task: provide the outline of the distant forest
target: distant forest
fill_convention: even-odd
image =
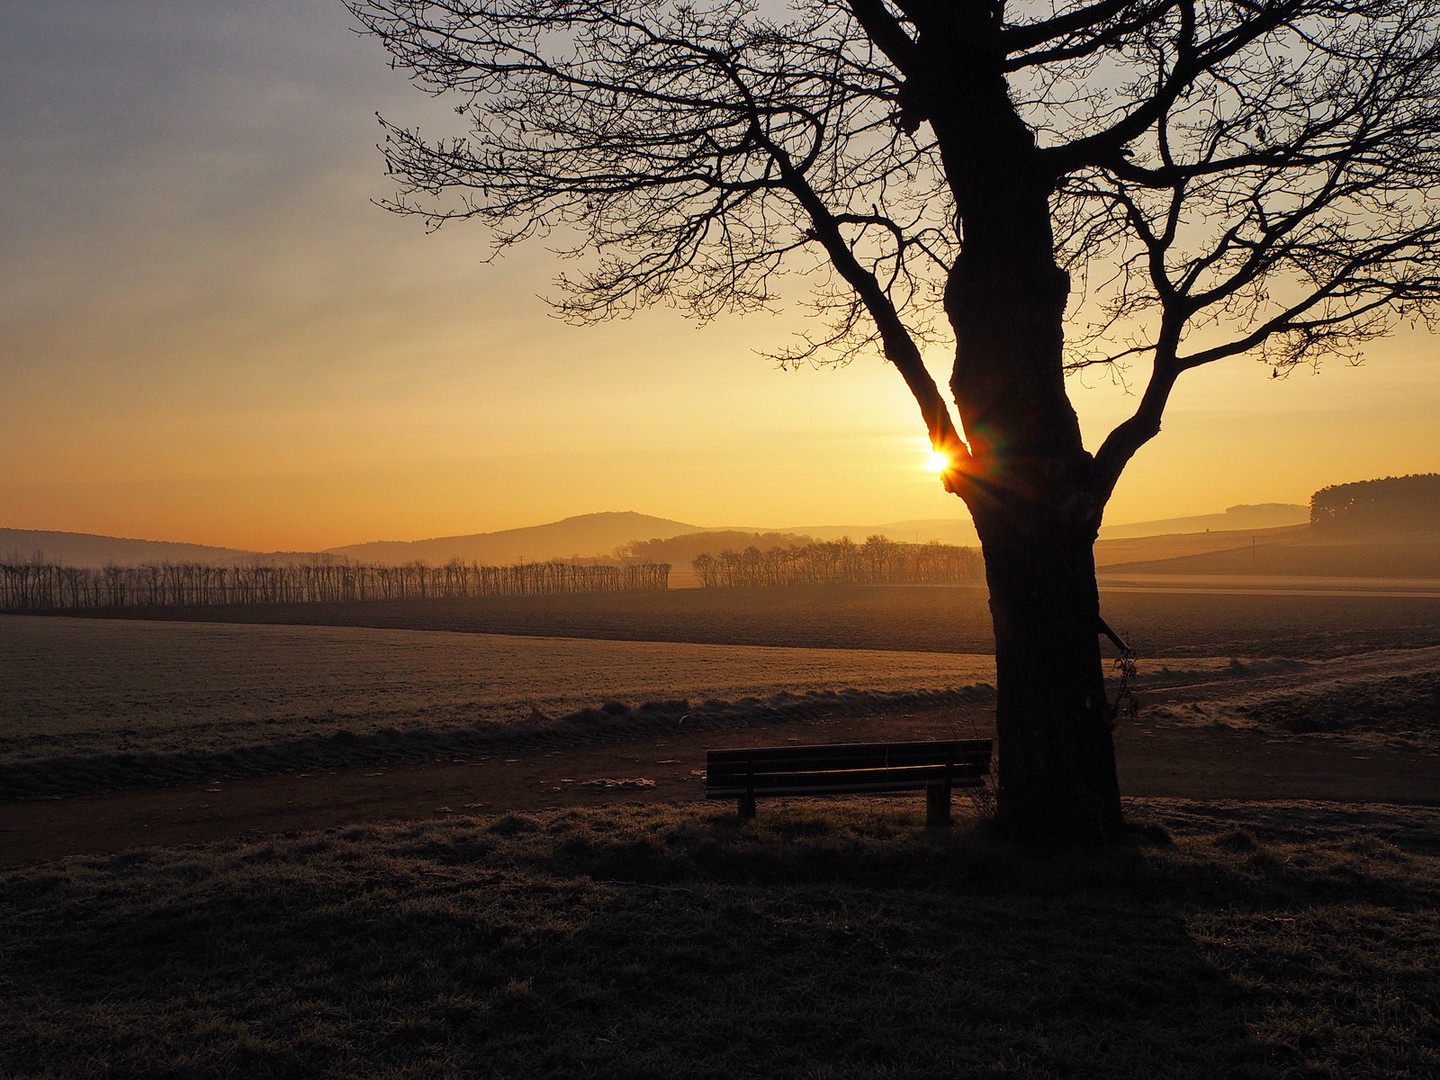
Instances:
[[[984,565],[975,549],[940,543],[913,544],[895,542],[877,534],[858,545],[849,539],[792,546],[774,546],[765,551],[753,545],[741,551],[726,548],[716,555],[705,552],[693,559],[692,566],[704,588],[726,588],[791,585],[948,583],[982,578]]]
[[[1440,529],[1440,474],[1430,473],[1393,477],[1329,486],[1316,491],[1311,499],[1310,520],[1318,529],[1409,532]]]
[[[0,611],[10,612],[145,606],[181,606],[362,601],[371,600],[667,590],[669,564],[587,565],[553,561],[493,567],[455,561],[433,568],[419,562],[395,566],[324,559],[299,564],[215,566],[198,563],[166,563],[96,568],[67,567],[43,562],[0,561]]]
[[[713,530],[682,534],[668,538],[633,541],[616,549],[615,557],[623,561],[667,563],[678,565],[690,563],[700,555],[723,549],[743,550],[753,546],[763,550],[776,547],[793,548],[815,543],[814,536],[772,531],[756,532],[740,530]]]

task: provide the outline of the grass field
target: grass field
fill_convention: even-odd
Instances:
[[[0,651],[8,670],[0,695],[0,765],[41,760],[58,754],[220,752],[259,742],[369,734],[382,729],[438,728],[525,720],[536,710],[552,718],[611,702],[736,700],[849,689],[876,694],[994,682],[993,658],[988,656],[597,640],[353,628],[169,623],[0,616]]]
[[[1221,806],[1159,803],[1132,807],[1132,816],[1165,821],[1176,842],[1077,857],[1007,851],[972,831],[927,835],[916,813],[893,814],[870,804],[791,804],[744,828],[714,809],[661,807],[553,812],[373,828],[53,864],[0,875],[0,1074],[15,1080],[63,1077],[816,1077],[1417,1078],[1440,1071],[1440,811],[1303,805]]]
[[[686,592],[172,611],[170,621],[0,615],[0,797],[33,796],[377,762],[422,761],[471,753],[499,735],[567,723],[570,735],[608,734],[692,715],[749,717],[757,711],[914,707],[917,691],[933,703],[984,700],[994,676],[984,590],[962,587],[814,589]],[[1429,598],[1347,595],[1228,596],[1120,591],[1105,596],[1106,613],[1138,650],[1142,689],[1215,683],[1224,705],[1196,707],[1194,697],[1158,706],[1159,720],[1305,732],[1312,705],[1345,701],[1347,711],[1309,725],[1311,731],[1363,735],[1366,699],[1386,700],[1384,736],[1426,747],[1440,741],[1435,711],[1440,655],[1418,676],[1403,669],[1352,671],[1356,654],[1409,653],[1440,641],[1440,604]],[[1244,703],[1236,698],[1238,682],[1255,683]]]
[[[366,628],[236,625],[0,616],[0,653],[7,675],[0,687],[0,797],[60,794],[236,775],[454,757],[507,737],[563,726],[571,737],[611,734],[701,714],[710,717],[864,707],[882,710],[922,699],[932,703],[985,692],[994,679],[993,657],[978,655],[597,640]]]
[[[12,1080],[105,1077],[946,1077],[1414,1080],[1440,1071],[1440,807],[1308,802],[1208,803],[1130,801],[1136,845],[1070,855],[1006,849],[973,817],[947,832],[926,832],[917,801],[782,802],[742,827],[729,806],[632,804],[462,816],[58,860],[0,873],[0,1077]],[[0,782],[50,777],[102,788],[126,767],[153,784],[195,773],[144,773],[147,761],[287,770],[298,746],[435,754],[449,734],[564,723],[601,739],[708,706],[719,716],[852,707],[884,711],[921,687],[952,696],[991,677],[983,591],[915,589],[632,598],[530,598],[530,602],[370,605],[333,609],[203,612],[190,621],[0,618]],[[1440,604],[1424,598],[1132,594],[1107,596],[1106,612],[1140,649],[1143,724],[1179,734],[1196,727],[1249,729],[1287,745],[1433,754],[1440,743]]]
[[[980,586],[867,586],[737,590],[674,590],[658,593],[474,598],[327,604],[259,605],[218,609],[128,609],[119,613],[128,618],[455,631],[598,639],[796,647],[974,653],[993,653],[987,592]],[[1360,595],[1323,588],[1328,582],[1316,579],[1317,595],[1168,593],[1121,589],[1102,591],[1102,613],[1146,659],[1185,656],[1337,656],[1370,649],[1440,644],[1440,605],[1433,594],[1415,597]]]

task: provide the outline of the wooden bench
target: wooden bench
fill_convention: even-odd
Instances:
[[[992,745],[990,740],[956,740],[922,742],[796,746],[715,750],[707,751],[705,798],[736,798],[741,819],[754,818],[757,797],[805,796],[925,790],[927,798],[927,825],[934,827],[949,823],[951,788],[984,786],[989,774]]]

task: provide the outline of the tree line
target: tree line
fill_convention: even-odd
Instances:
[[[775,531],[709,530],[663,538],[632,541],[617,548],[614,553],[616,559],[622,562],[667,562],[673,565],[689,564],[700,555],[723,549],[742,551],[752,546],[765,550],[771,547],[797,547],[816,542],[817,538],[810,535]]]
[[[148,606],[179,606],[322,602],[667,590],[670,564],[590,565],[553,561],[498,567],[453,561],[434,568],[419,561],[403,565],[362,564],[338,560],[322,560],[298,563],[219,566],[199,563],[155,563],[132,566],[72,567],[36,560],[0,562],[0,612]]]
[[[1328,486],[1312,494],[1310,513],[1311,523],[1321,528],[1370,527],[1390,529],[1440,528],[1440,474],[1431,473],[1392,477]]]
[[[847,537],[834,542],[818,542],[792,547],[776,546],[763,551],[754,544],[741,551],[726,548],[717,555],[702,553],[692,561],[703,588],[725,588],[794,585],[948,583],[982,578],[984,571],[979,553],[971,548],[939,543],[914,544],[895,542],[877,534],[858,545]]]

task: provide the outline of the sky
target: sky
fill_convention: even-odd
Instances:
[[[376,114],[421,128],[445,111],[392,71],[376,42],[356,35],[341,0],[7,0],[0,4],[0,434],[0,527],[85,532],[263,550],[310,550],[380,539],[401,540],[494,531],[598,511],[633,510],[707,527],[872,524],[964,514],[928,469],[924,424],[898,373],[877,357],[839,368],[781,371],[760,352],[785,346],[799,324],[794,314],[724,318],[700,328],[668,308],[592,328],[561,324],[542,300],[560,266],[538,245],[487,265],[484,231],[462,222],[434,234],[373,204],[393,190],[383,174]],[[1235,504],[1306,501],[1318,486],[1440,469],[1440,342],[1420,329],[1370,347],[1359,369],[1337,362],[1277,380],[1247,358],[1189,373],[1177,388],[1161,434],[1133,461],[1105,515],[1111,525],[1218,511]],[[1136,404],[1125,390],[1093,375],[1071,387],[1092,450]],[[945,357],[927,358],[944,386]]]

